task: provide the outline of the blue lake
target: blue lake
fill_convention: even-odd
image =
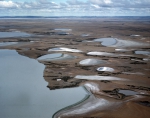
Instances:
[[[50,90],[45,86],[47,86],[47,82],[45,81],[43,77],[43,73],[45,66],[34,59],[31,59],[27,57],[19,55],[16,51],[12,50],[0,50],[0,110],[1,108],[0,113],[1,118],[52,118],[52,115],[59,110],[65,107],[76,103],[83,99],[87,94],[87,92],[81,87],[65,89],[54,90]]]

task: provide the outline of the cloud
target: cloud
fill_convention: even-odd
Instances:
[[[70,5],[78,5],[83,6],[81,5],[85,5],[89,2],[85,2],[77,0],[67,0],[67,3]]]
[[[20,14],[24,15],[28,14],[33,15],[141,15],[142,13],[146,15],[150,15],[150,0],[67,0],[65,3],[63,0],[59,3],[51,2],[56,0],[37,0],[29,2],[20,2],[22,1],[17,2],[13,2],[13,0],[8,1],[4,0],[0,0],[0,14]]]
[[[11,1],[0,1],[0,8],[18,8],[19,6],[19,5]]]

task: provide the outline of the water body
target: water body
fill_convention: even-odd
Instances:
[[[113,45],[109,46],[112,47],[118,47],[122,48],[129,47],[140,47],[149,46],[149,44],[135,41],[127,40],[118,39],[116,38],[117,43]]]
[[[129,57],[127,56],[132,56],[132,55],[118,54],[113,53],[101,52],[93,51],[95,52],[88,52],[87,55],[91,55],[95,56],[93,55],[98,56],[103,56],[114,57],[125,56]]]
[[[131,50],[125,49],[115,49],[115,51],[123,52],[132,51],[132,48]]]
[[[150,55],[150,52],[148,51],[135,51],[135,54],[139,54],[146,55]]]
[[[130,35],[130,36],[135,37],[139,37],[141,35],[132,34],[134,35]]]
[[[62,47],[58,47],[60,48],[54,48],[47,50],[50,51],[60,51],[73,52],[83,52],[81,50],[73,49]]]
[[[138,75],[145,75],[143,73],[139,72],[132,73],[130,72],[121,72],[124,74],[130,74],[128,75],[132,74],[135,75],[133,74]]]
[[[119,78],[117,77],[105,76],[91,75],[79,75],[75,76],[76,79],[80,79],[91,80],[120,80],[125,81],[128,79]]]
[[[143,61],[150,61],[150,58],[143,58]]]
[[[82,87],[65,89],[56,90],[51,91],[45,86],[47,86],[47,82],[45,82],[43,77],[43,73],[45,66],[37,61],[33,59],[19,55],[16,51],[8,50],[0,50],[0,103],[0,116],[3,118],[52,118],[52,115],[57,111],[67,106],[75,103],[80,101],[81,100],[87,95],[87,93]]]
[[[85,66],[96,65],[100,64],[105,63],[107,62],[102,60],[96,59],[87,59],[80,61],[79,64]]]
[[[7,46],[11,45],[18,44],[18,42],[0,42],[0,46]]]
[[[60,31],[72,31],[72,29],[62,28],[57,28],[53,30]]]
[[[115,70],[113,68],[107,67],[101,67],[97,68],[97,71],[102,71],[113,72]]]
[[[28,37],[32,35],[24,32],[0,32],[0,38],[6,38],[19,37]]]
[[[118,93],[121,93],[127,96],[130,95],[135,95],[139,93],[134,91],[128,90],[119,90]]]
[[[67,54],[59,53],[55,53],[53,54],[49,54],[42,56],[38,58],[37,59],[37,60],[42,61],[54,61],[65,60],[77,58],[75,56]]]
[[[91,35],[89,34],[83,34],[80,36],[85,37],[87,37]]]
[[[100,43],[104,46],[110,46],[116,44],[117,42],[115,38],[101,38],[97,39],[94,39],[94,42],[102,42]]]

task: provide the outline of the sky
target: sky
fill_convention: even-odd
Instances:
[[[0,16],[150,16],[150,0],[0,0]]]

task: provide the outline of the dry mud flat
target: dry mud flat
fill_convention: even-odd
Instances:
[[[55,113],[53,117],[56,118],[78,118],[87,117],[120,118],[134,117],[141,118],[150,118],[150,33],[150,21],[137,19],[136,20],[118,19],[99,19],[37,19],[33,20],[27,19],[14,19],[0,20],[0,32],[24,32],[32,35],[5,37],[0,38],[0,49],[15,49],[20,54],[37,60],[45,65],[45,69],[43,75],[48,84],[49,89],[56,89],[80,86],[84,86],[89,93],[89,95],[83,102],[63,109]]]

